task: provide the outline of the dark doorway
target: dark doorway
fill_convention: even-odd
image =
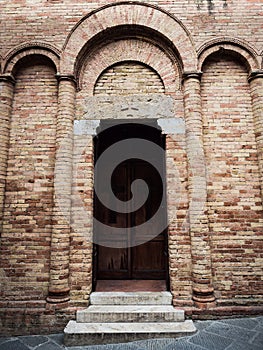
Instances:
[[[111,187],[114,194],[120,201],[127,201],[131,199],[131,185],[135,179],[143,179],[147,184],[149,189],[149,193],[146,201],[138,210],[127,213],[119,213],[103,205],[94,193],[94,217],[100,222],[113,228],[125,228],[125,233],[114,235],[114,237],[104,234],[94,225],[94,232],[96,244],[94,244],[94,288],[97,280],[167,280],[168,263],[167,244],[167,232],[166,228],[156,236],[149,240],[145,241],[145,236],[143,237],[138,234],[136,227],[153,217],[160,206],[165,192],[163,185],[163,180],[165,177],[165,160],[163,156],[159,161],[160,165],[158,172],[151,163],[151,160],[147,161],[136,158],[131,158],[124,161],[119,164],[112,173],[111,182]],[[94,140],[95,152],[95,164],[103,152],[109,147],[119,141],[131,138],[138,138],[150,141],[164,149],[165,145],[165,139],[161,132],[157,127],[156,121],[149,121],[148,125],[128,122],[115,124],[112,122],[106,121],[101,123],[102,130]],[[162,219],[166,224],[166,205],[162,205]],[[118,247],[119,242],[125,242],[123,247]],[[107,171],[107,166],[105,168],[96,171]],[[98,185],[102,188],[105,185],[102,183]],[[116,249],[112,240],[116,243]],[[156,153],[151,156],[156,157]]]

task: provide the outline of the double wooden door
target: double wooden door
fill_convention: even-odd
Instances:
[[[165,194],[163,190],[163,174],[160,174],[150,163],[143,160],[131,158],[118,165],[112,174],[111,183],[113,193],[119,200],[126,201],[130,200],[133,194],[135,197],[141,193],[131,193],[131,185],[135,179],[143,179],[147,184],[149,189],[149,193],[146,201],[138,210],[127,213],[119,213],[114,210],[114,202],[110,209],[105,207],[95,195],[94,210],[96,219],[114,230],[114,228],[119,228],[119,232],[112,235],[102,232],[95,232],[98,238],[94,247],[95,273],[96,279],[166,279],[167,263],[167,252],[166,229],[161,232],[156,236],[152,238],[151,231],[153,228],[151,225],[142,233],[140,225],[154,217],[162,202],[162,198]],[[96,147],[98,156],[110,144],[116,140],[113,129],[109,135],[105,135],[97,140]],[[127,125],[118,128],[118,136],[120,132],[123,138],[127,137],[140,135],[141,126],[134,128],[134,124],[129,129]],[[162,140],[159,131],[154,129],[153,142],[158,143],[162,147]],[[162,207],[163,213],[162,219],[166,221],[166,208]],[[156,225],[161,224],[152,220],[152,225]],[[162,158],[159,163],[163,164],[164,160]],[[136,191],[141,192],[140,186]],[[149,139],[149,131],[153,132],[152,127],[148,132]],[[110,136],[111,141],[106,140]],[[143,133],[145,139],[145,129]]]

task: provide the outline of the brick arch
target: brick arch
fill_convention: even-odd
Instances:
[[[160,77],[164,85],[166,93],[173,93],[180,89],[181,75],[179,67],[159,48],[151,43],[136,39],[125,39],[109,43],[109,44],[102,47],[87,57],[86,62],[82,65],[80,70],[78,73],[79,88],[82,89],[84,76],[85,74],[85,90],[88,94],[92,95],[95,84],[100,74],[110,66],[123,61],[136,61],[151,67]]]
[[[185,71],[191,71],[196,70],[197,62],[197,56],[195,51],[193,42],[189,33],[182,23],[177,19],[168,13],[158,7],[149,4],[127,1],[107,5],[97,10],[92,12],[82,19],[73,29],[69,35],[64,46],[61,58],[61,70],[62,74],[75,74],[74,68],[80,52],[87,44],[90,41],[101,33],[106,35],[113,28],[124,26],[130,26],[129,31],[131,35],[135,27],[140,26],[148,29],[148,33],[141,33],[150,39],[148,40],[154,41],[154,33],[158,33],[158,35],[164,38],[172,44],[176,49],[180,57],[181,65]]]
[[[238,39],[228,38],[217,38],[207,42],[200,47],[197,52],[198,54],[198,70],[201,71],[205,61],[210,55],[217,52],[221,50],[221,51],[225,50],[225,52],[233,53],[242,58],[246,65],[249,72],[254,71],[260,69],[260,57],[256,50],[247,43]]]
[[[12,50],[5,56],[3,64],[3,73],[8,74],[13,74],[16,66],[18,62],[22,59],[27,56],[34,55],[41,55],[46,57],[50,59],[56,68],[56,71],[59,72],[59,68],[60,52],[54,47],[48,44],[39,42],[27,42],[29,43],[24,43]]]

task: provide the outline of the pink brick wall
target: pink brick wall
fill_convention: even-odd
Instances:
[[[49,251],[52,222],[53,192],[53,182],[55,147],[57,92],[57,84],[54,74],[54,68],[47,59],[35,58],[29,62],[24,61],[22,66],[18,70],[16,74],[16,84],[14,94],[9,150],[6,186],[5,202],[2,239],[1,244],[1,258],[7,280],[4,286],[4,299],[11,300],[38,300],[46,297],[49,278]]]
[[[2,11],[1,12],[2,21],[0,41],[1,55],[3,56],[17,45],[31,40],[36,41],[45,41],[61,49],[70,31],[79,20],[92,11],[104,5],[116,3],[116,1],[104,1],[106,0],[92,1],[80,0],[76,2],[71,0],[56,1],[40,0],[36,1],[24,0],[15,1],[3,0],[1,4]],[[209,13],[207,0],[200,1],[196,0],[183,1],[179,0],[157,1],[150,0],[144,2],[148,4],[159,6],[179,19],[186,27],[190,32],[194,42],[197,48],[206,41],[217,36],[221,36],[238,37],[248,42],[253,46],[262,51],[263,46],[262,29],[262,20],[260,14],[262,11],[262,4],[260,0],[228,0],[224,2],[223,0],[213,0],[214,7],[212,13]],[[16,35],[12,34],[15,27]],[[227,6],[223,6],[225,2]],[[198,9],[198,2],[200,5]]]
[[[92,116],[95,108],[90,99],[95,95],[163,93],[174,99],[174,117],[187,120],[187,133],[168,132],[166,139],[166,162],[168,198],[168,216],[172,217],[169,228],[169,269],[174,305],[185,307],[188,313],[200,317],[233,313],[256,313],[262,290],[262,234],[263,230],[262,207],[263,170],[262,77],[263,34],[262,27],[262,0],[165,1],[125,2],[117,5],[117,1],[27,0],[2,0],[0,7],[0,86],[2,94],[0,101],[0,224],[1,232],[0,279],[3,286],[0,290],[0,327],[2,333],[50,331],[51,326],[60,331],[68,318],[74,317],[75,308],[88,303],[92,277],[92,244],[87,242],[86,235],[92,235],[93,147],[91,134],[73,138],[72,122]],[[65,183],[59,181],[59,171],[70,170],[72,160],[73,176],[65,176],[67,196],[72,184],[72,197],[66,199],[65,208],[71,210],[71,227],[55,201],[54,188],[63,189]],[[208,304],[206,312],[193,306],[193,291],[200,292],[196,284],[208,286],[209,293],[216,298],[212,309]],[[200,202],[200,194],[205,198],[204,209],[197,224],[190,226],[195,213],[192,201]],[[64,302],[53,304],[45,300],[51,289],[58,297],[63,286]],[[85,222],[80,214],[78,196],[88,215]],[[178,177],[181,192],[171,185],[174,176]],[[14,312],[18,314],[18,325],[14,331]],[[60,152],[60,145],[67,135],[64,152]],[[205,253],[198,251],[198,241]],[[200,149],[196,151],[196,135]]]
[[[210,231],[212,248],[213,268],[214,280],[219,298],[240,298],[261,293],[260,277],[262,264],[260,260],[260,253],[262,226],[262,206],[260,189],[258,161],[250,94],[246,68],[232,57],[221,58],[217,56],[207,61],[203,69],[202,90],[204,137],[208,175],[208,198]]]
[[[136,62],[125,62],[120,64],[112,66],[102,73],[94,88],[94,95],[102,94],[103,95],[120,95],[133,94],[156,93],[164,93],[164,87],[162,82],[159,76],[152,70],[148,67],[143,65]]]

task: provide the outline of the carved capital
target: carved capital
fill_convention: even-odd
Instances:
[[[14,75],[8,74],[2,74],[4,75],[0,75],[0,82],[7,82],[13,84],[11,85],[15,85],[15,81],[16,82],[14,77],[12,76]]]
[[[195,79],[199,81],[201,80],[202,72],[200,71],[197,71],[193,72],[185,72],[183,73],[182,82],[183,84],[186,80],[191,79]]]
[[[75,84],[76,87],[77,85],[77,84],[75,76],[71,74],[62,74],[58,73],[57,75],[56,73],[56,77],[58,81],[58,82],[65,81],[69,81]]]
[[[255,71],[251,72],[248,78],[248,81],[249,83],[254,80],[260,78],[262,79],[263,77],[263,70],[257,70],[259,71]]]

